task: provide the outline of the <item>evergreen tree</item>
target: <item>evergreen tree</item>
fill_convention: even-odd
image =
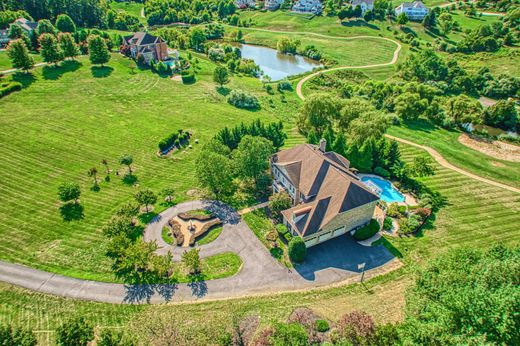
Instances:
[[[29,70],[34,66],[34,59],[30,55],[26,45],[21,38],[10,42],[7,48],[7,54],[12,64],[13,68],[20,69],[27,72]]]
[[[396,23],[401,26],[402,26],[408,23],[409,20],[407,15],[403,12],[397,18],[397,19]]]
[[[429,11],[428,13],[423,20],[422,25],[427,29],[433,29],[436,25],[436,15],[434,11]]]
[[[92,64],[99,64],[102,66],[109,61],[111,57],[106,44],[105,40],[101,37],[97,35],[91,35],[88,39],[89,59]]]
[[[42,57],[45,62],[50,63],[56,64],[63,60],[64,56],[62,51],[58,44],[58,43],[54,35],[47,33],[41,35],[39,39],[40,49],[40,53]]]
[[[336,137],[334,142],[332,144],[332,150],[337,153],[341,155],[346,156],[347,147],[346,138],[344,134],[340,132]]]
[[[226,67],[221,66],[217,66],[214,71],[213,77],[214,81],[215,82],[221,86],[219,87],[221,87],[229,82],[229,73]]]
[[[50,34],[54,35],[55,33],[55,28],[52,24],[48,19],[43,19],[38,22],[38,27],[37,25],[36,31],[39,37],[44,34]]]
[[[76,31],[76,26],[74,22],[68,15],[64,14],[60,14],[57,18],[55,24],[56,27],[58,31],[65,33],[75,33]]]
[[[69,58],[73,59],[77,56],[79,55],[79,49],[73,37],[70,33],[66,32],[68,33],[60,33],[58,37],[59,44],[65,58]]]

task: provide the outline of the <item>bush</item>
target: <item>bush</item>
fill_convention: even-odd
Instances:
[[[36,346],[37,344],[36,338],[33,332],[29,330],[21,328],[13,328],[15,327],[0,324],[0,345],[4,345],[31,346]]]
[[[160,150],[163,151],[164,151],[171,147],[175,142],[178,138],[178,133],[176,132],[169,135],[169,136],[164,138],[160,141],[158,145]]]
[[[319,319],[315,321],[315,329],[319,332],[325,332],[329,330],[330,328],[329,323],[325,320],[324,320]]]
[[[383,224],[383,229],[387,231],[390,231],[392,229],[393,225],[393,221],[391,217],[386,217]]]
[[[287,79],[283,79],[285,80],[280,81],[277,86],[278,91],[291,91],[293,90],[292,85]]]
[[[265,237],[267,241],[274,242],[276,242],[278,238],[278,235],[276,231],[272,230],[268,232]]]
[[[282,236],[288,241],[286,242],[290,242],[293,238],[293,235],[289,232],[286,233]]]
[[[402,216],[400,212],[399,213],[399,208],[398,204],[394,202],[389,205],[387,211],[387,215],[391,217],[396,218]]]
[[[0,87],[0,98],[5,96],[11,93],[11,92],[18,91],[22,89],[22,84],[18,82],[11,82],[13,83],[1,84]]]
[[[253,110],[260,108],[260,105],[258,100],[255,96],[240,90],[233,90],[228,97],[228,103],[238,108],[244,109]]]
[[[94,334],[93,327],[82,317],[76,319],[68,321],[63,324],[57,328],[56,333],[56,341],[58,345],[67,346],[79,346],[86,345],[94,339]]]
[[[378,221],[374,219],[371,219],[368,225],[366,225],[362,227],[355,232],[353,237],[358,241],[360,241],[368,239],[376,234],[380,229],[380,225]]]
[[[195,82],[195,75],[193,70],[189,69],[187,70],[182,71],[181,76],[182,80],[184,84],[190,84]]]
[[[407,210],[407,207],[402,205],[400,206],[398,206],[398,210],[400,214],[405,214]]]
[[[402,218],[399,220],[399,224],[400,228],[399,227],[398,233],[402,235],[412,234],[412,233],[416,232],[421,225],[421,221],[419,216],[417,215],[412,215],[408,218]]]
[[[385,178],[389,178],[390,176],[390,172],[385,169],[381,167],[376,167],[374,170],[374,172],[375,174]]]
[[[284,234],[288,233],[288,227],[283,224],[277,224],[276,227],[277,232],[281,235],[286,235]]]
[[[293,237],[289,243],[288,253],[291,260],[292,261],[300,263],[304,261],[306,257],[307,253],[307,249],[305,245],[305,243],[301,237],[297,236]]]

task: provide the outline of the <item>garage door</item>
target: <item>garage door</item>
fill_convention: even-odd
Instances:
[[[329,232],[325,234],[319,236],[319,242],[323,242],[331,238],[332,236],[332,232]]]
[[[306,247],[310,247],[316,245],[317,243],[317,238],[312,238],[314,239],[311,239],[305,242]]]
[[[334,237],[344,234],[346,230],[346,227],[344,226],[342,227],[337,229],[333,231],[333,235]]]

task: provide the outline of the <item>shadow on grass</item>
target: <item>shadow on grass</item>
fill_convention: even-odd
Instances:
[[[395,257],[399,258],[403,258],[403,256],[401,252],[389,241],[384,237],[381,237],[378,241],[373,244],[373,246],[376,245],[383,245],[386,249],[390,251],[391,254]]]
[[[106,66],[92,66],[91,69],[92,76],[95,78],[105,78],[110,76],[114,69],[112,67]]]
[[[400,30],[404,33],[408,35],[412,35],[413,37],[417,37],[417,33],[412,29],[408,27],[401,27]]]
[[[73,221],[80,220],[84,218],[84,208],[81,204],[73,203],[66,203],[60,207],[60,213],[63,219],[63,220],[68,222]]]
[[[347,27],[367,27],[374,30],[381,30],[377,26],[360,19],[355,19],[357,20],[350,20],[345,22],[341,22],[341,25]]]
[[[137,181],[138,179],[136,175],[131,174],[127,173],[129,174],[125,174],[122,179],[123,183],[127,185],[134,185]]]
[[[230,89],[226,87],[217,87],[216,89],[219,94],[223,96],[228,96],[231,90],[232,89]]]
[[[31,73],[17,72],[13,74],[12,79],[13,81],[18,82],[22,85],[22,88],[26,88],[36,81],[36,77]]]
[[[158,213],[157,213],[153,211],[149,211],[151,212],[147,212],[138,216],[139,221],[144,224],[147,224],[151,222],[154,218],[158,216]]]
[[[49,80],[57,80],[62,77],[65,73],[69,72],[73,72],[79,69],[83,65],[78,61],[73,60],[64,61],[61,65],[47,65],[42,68],[42,74],[44,79]]]

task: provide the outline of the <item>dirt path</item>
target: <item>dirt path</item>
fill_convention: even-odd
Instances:
[[[520,162],[520,146],[515,145],[496,140],[487,140],[480,138],[477,136],[469,135],[463,132],[458,138],[458,142],[474,150],[478,151],[495,159],[513,162]]]
[[[454,171],[461,174],[478,181],[516,193],[520,193],[520,189],[504,184],[485,178],[479,176],[459,168],[455,166],[450,163],[439,153],[434,149],[430,147],[422,145],[400,138],[389,135],[384,135],[388,138],[393,139],[399,142],[416,147],[422,149],[426,151],[442,166],[446,168]]]

